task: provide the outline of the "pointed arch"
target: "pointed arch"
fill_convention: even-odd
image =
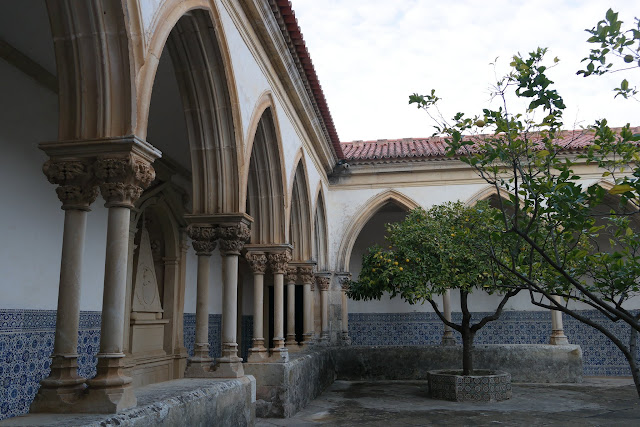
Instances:
[[[480,201],[489,200],[493,198],[498,197],[506,200],[510,200],[512,193],[506,190],[501,188],[498,190],[493,186],[486,186],[477,192],[468,199],[464,204],[470,207],[476,205]]]
[[[295,163],[294,174],[292,180],[289,213],[289,241],[293,246],[293,260],[298,261],[305,261],[310,260],[312,255],[311,229],[311,210],[307,172],[305,167],[302,149],[300,149],[297,155],[297,159]]]
[[[155,20],[158,24],[149,45],[147,60],[140,70],[138,84],[140,93],[137,102],[138,120],[135,131],[140,138],[146,139],[152,90],[160,58],[165,48],[171,58],[183,106],[190,150],[193,187],[193,214],[215,214],[241,211],[240,180],[243,158],[242,130],[236,87],[227,44],[217,10],[211,2],[192,0],[183,2],[166,2],[157,14]]]
[[[287,230],[286,225],[285,184],[283,176],[282,151],[271,106],[266,106],[256,124],[254,135],[250,145],[250,154],[248,162],[246,185],[246,213],[253,217],[254,221],[251,228],[251,244],[279,244],[286,243]]]
[[[97,1],[51,0],[47,4],[54,44],[59,90],[59,140],[76,140],[99,139],[132,135],[136,119],[135,102],[135,89],[132,62],[126,17],[121,2],[103,0]]]
[[[314,206],[315,208],[313,219],[313,246],[312,259],[316,261],[318,271],[325,271],[329,270],[328,255],[328,232],[326,211],[326,207],[324,199],[324,192],[322,187],[322,183],[319,183],[316,193]]]
[[[388,203],[392,203],[404,210],[408,211],[419,207],[420,205],[407,196],[393,189],[389,189],[367,200],[362,207],[358,209],[359,215],[353,218],[346,230],[339,249],[336,265],[336,271],[348,271],[351,254],[356,240],[362,229],[378,210]]]

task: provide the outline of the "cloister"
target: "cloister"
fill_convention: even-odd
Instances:
[[[139,390],[166,383],[165,394],[190,392],[191,405],[203,405],[194,389],[219,406],[209,412],[232,424],[252,424],[257,416],[291,417],[340,376],[348,377],[356,356],[367,359],[365,346],[418,346],[456,342],[453,331],[444,328],[427,306],[412,306],[386,297],[380,302],[351,302],[345,293],[349,278],[359,273],[362,253],[373,243],[384,243],[384,223],[402,220],[408,210],[456,199],[469,204],[498,197],[467,165],[444,156],[443,140],[436,138],[341,142],[290,2],[281,0],[26,0],[0,3],[0,138],[2,153],[2,254],[0,261],[0,421],[27,414],[117,414],[141,406]],[[536,311],[525,295],[510,302],[504,319],[478,338],[480,344],[552,344],[572,365],[568,382],[580,381],[584,375],[628,376],[625,360],[598,333],[549,311]],[[473,311],[483,313],[495,296],[475,294]],[[587,165],[579,166],[584,182],[598,182],[601,174]],[[441,302],[448,316],[456,316],[456,296],[447,294]],[[179,404],[172,403],[165,426],[183,417]],[[557,372],[540,373],[543,383]],[[303,390],[292,390],[291,380]]]

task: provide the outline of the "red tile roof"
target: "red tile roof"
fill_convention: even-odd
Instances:
[[[303,37],[290,1],[286,0],[274,0],[278,9],[273,11],[281,26],[281,29],[286,32],[291,40],[289,46],[292,53],[299,61],[298,67],[303,77],[307,80],[306,84],[307,88],[315,102],[317,111],[320,115],[326,131],[338,158],[344,160],[344,156],[338,135],[321,86]],[[277,15],[278,11],[283,20],[279,20]]]
[[[445,159],[447,144],[444,137],[431,137],[429,138],[405,138],[401,139],[342,142],[342,149],[347,160],[355,162],[380,162],[417,161],[421,159]],[[568,152],[579,151],[590,145],[594,137],[594,133],[583,130],[563,131],[563,144]],[[631,128],[634,134],[640,133],[640,127]]]

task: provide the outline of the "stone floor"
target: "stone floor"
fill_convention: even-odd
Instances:
[[[384,381],[372,382],[338,381],[291,419],[259,419],[256,425],[261,427],[280,426],[401,426],[444,425],[467,426],[500,425],[544,426],[548,425],[569,426],[588,426],[595,425],[618,426],[640,426],[640,402],[631,379],[621,378],[602,378],[590,377],[581,384],[513,384],[513,398],[508,401],[493,403],[461,403],[433,400],[428,397],[428,387],[426,381]]]

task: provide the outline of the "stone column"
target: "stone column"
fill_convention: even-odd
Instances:
[[[297,280],[297,267],[289,265],[286,271],[285,279],[287,283],[287,323],[286,346],[289,347],[290,351],[295,349],[298,345],[295,332],[295,288]]]
[[[341,285],[342,310],[341,315],[342,313],[342,333],[341,337],[344,344],[351,344],[351,340],[348,333],[348,300],[347,293],[351,279],[351,275],[348,273],[339,273],[339,282]]]
[[[313,293],[312,289],[314,281],[313,269],[313,265],[308,265],[299,267],[298,272],[301,281],[303,285],[303,344],[308,345],[314,341],[313,309]]]
[[[242,358],[238,357],[237,330],[238,277],[238,258],[240,253],[251,234],[249,226],[243,221],[234,225],[220,227],[219,236],[219,243],[223,266],[223,278],[222,337],[222,357],[218,358],[214,376],[221,378],[236,378],[244,376],[244,372],[242,364]]]
[[[451,293],[449,288],[443,295],[443,314],[446,320],[451,321],[451,306],[450,299]],[[455,345],[456,343],[452,328],[445,324],[444,327],[444,331],[442,339],[442,345]]]
[[[49,161],[43,165],[43,171],[51,183],[59,185],[56,190],[58,196],[62,203],[62,208],[65,212],[63,236],[55,337],[50,373],[48,377],[41,381],[41,386],[30,408],[30,412],[67,412],[80,396],[85,387],[85,379],[78,376],[77,349],[79,326],[82,255],[83,255],[86,225],[86,216],[90,206],[98,195],[97,187],[92,183],[87,164],[81,161]]]
[[[283,328],[284,318],[284,294],[283,290],[284,284],[284,275],[288,263],[291,259],[291,254],[289,250],[282,252],[276,252],[268,254],[269,265],[274,275],[274,333],[272,353],[273,358],[277,360],[284,361],[288,360],[288,352],[284,344],[284,332]]]
[[[328,290],[329,292],[331,278],[326,275],[316,275],[316,279],[321,295],[321,324],[322,334],[320,340],[324,343],[329,343],[330,339],[329,330],[329,314],[328,305],[329,301],[328,296]]]
[[[551,310],[552,330],[551,336],[549,342],[552,345],[568,345],[569,341],[564,332],[563,325],[562,312],[558,310]],[[554,300],[561,301],[561,297],[557,296],[553,296]]]
[[[253,315],[253,332],[252,347],[249,351],[248,362],[264,362],[268,357],[267,351],[264,344],[264,327],[263,322],[264,314],[263,310],[264,304],[264,275],[266,271],[267,263],[267,256],[262,252],[247,252],[246,258],[253,272],[254,286]]]
[[[209,274],[210,272],[210,258],[216,245],[216,228],[208,224],[190,224],[187,229],[187,233],[192,240],[192,244],[198,258],[197,275],[196,316],[194,350],[193,357],[188,358],[188,365],[185,373],[185,377],[204,377],[209,376],[213,359],[210,356],[209,337],[208,339],[209,325],[208,296],[210,284]]]
[[[114,157],[99,158],[95,164],[95,174],[100,183],[100,190],[108,209],[108,217],[101,334],[96,377],[88,381],[89,387],[85,410],[89,412],[117,412],[136,405],[136,399],[131,385],[132,379],[123,374],[125,309],[130,216],[130,211],[144,190],[155,178],[155,172],[148,161],[134,154],[128,154]]]

